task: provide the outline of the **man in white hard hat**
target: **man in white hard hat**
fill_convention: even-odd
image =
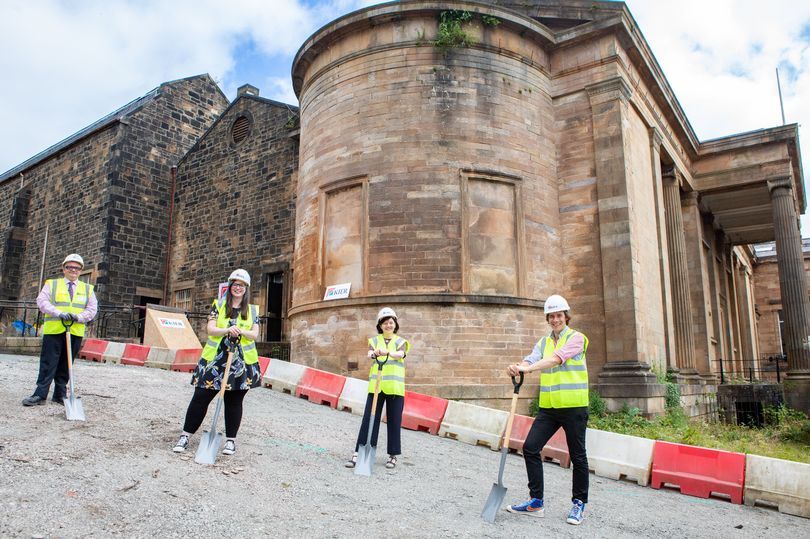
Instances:
[[[566,519],[569,524],[577,525],[582,522],[585,505],[588,501],[589,471],[585,444],[588,418],[588,378],[586,360],[588,341],[586,336],[568,326],[570,319],[568,302],[562,296],[552,295],[545,301],[544,312],[552,332],[538,341],[530,355],[526,356],[520,364],[509,365],[507,371],[510,376],[541,370],[538,414],[531,427],[523,447],[525,461],[529,482],[530,500],[506,507],[508,512],[534,516],[544,516],[544,488],[541,450],[561,426],[565,433],[573,469],[572,506]]]
[[[39,372],[34,393],[21,401],[24,406],[42,405],[46,403],[51,384],[54,383],[53,401],[61,405],[66,395],[66,387],[68,380],[67,348],[65,334],[67,324],[71,335],[72,356],[76,357],[80,349],[86,326],[95,316],[97,311],[97,301],[92,286],[78,279],[85,263],[81,256],[75,253],[67,256],[62,263],[63,278],[56,278],[47,280],[37,298],[38,309],[44,314],[43,335]]]

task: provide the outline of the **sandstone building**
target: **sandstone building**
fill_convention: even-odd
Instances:
[[[67,252],[81,252],[86,264],[82,278],[94,283],[99,301],[108,304],[144,304],[162,301],[167,269],[165,256],[169,219],[170,168],[180,159],[227,106],[228,100],[208,74],[162,84],[153,90],[0,176],[0,220],[4,225],[1,260],[0,291],[2,299],[34,300],[41,286],[40,278],[59,274],[59,266]]]
[[[526,2],[441,2],[409,1],[372,7],[346,16],[318,30],[300,49],[293,64],[293,82],[301,106],[301,143],[296,209],[295,275],[291,313],[293,355],[300,361],[342,371],[362,353],[362,339],[381,304],[395,306],[416,351],[408,373],[411,386],[447,397],[483,401],[505,398],[510,390],[502,374],[504,364],[525,354],[545,329],[541,301],[553,292],[567,296],[574,307],[574,325],[590,336],[589,369],[591,380],[613,409],[626,402],[652,414],[663,410],[663,391],[655,372],[675,372],[690,413],[704,412],[715,391],[717,358],[756,357],[756,324],[747,244],[776,239],[787,331],[793,405],[809,410],[810,358],[800,339],[808,334],[806,281],[803,273],[797,216],[806,206],[796,124],[699,142],[624,3],[538,0]],[[472,15],[461,19],[462,32],[439,47],[440,15],[450,9]],[[352,281],[351,298],[328,302],[322,300],[325,285]]]
[[[207,76],[162,85],[199,84],[208,108],[196,108],[198,125],[164,147],[147,141],[168,129],[156,122],[129,141],[141,159],[160,154],[149,174],[127,174],[84,173],[75,180],[107,194],[109,212],[98,217],[112,233],[88,234],[82,245],[111,304],[151,297],[193,311],[205,310],[219,282],[240,265],[253,275],[252,297],[268,318],[263,339],[289,341],[294,362],[363,377],[369,366],[364,351],[379,307],[393,306],[413,347],[407,370],[409,389],[500,407],[513,390],[503,368],[524,356],[547,329],[542,310],[545,297],[560,292],[572,303],[573,326],[589,336],[588,364],[591,382],[614,410],[626,403],[652,415],[664,411],[662,376],[669,372],[680,384],[684,405],[692,416],[712,412],[720,362],[738,373],[763,354],[760,264],[751,244],[775,240],[777,256],[766,281],[777,281],[785,332],[789,404],[810,411],[810,354],[801,340],[809,334],[807,288],[797,218],[806,205],[796,124],[699,141],[627,7],[619,2],[545,0],[477,2],[408,0],[359,10],[322,27],[301,46],[291,71],[300,109],[261,98],[248,85],[230,106]],[[4,174],[6,239],[2,258],[4,297],[31,298],[38,285],[36,262],[41,257],[43,212],[42,189],[19,190],[22,171],[27,183],[36,167],[53,183],[58,175],[43,166],[58,159],[62,168],[87,166],[73,142],[62,151]],[[120,177],[137,180],[147,199],[136,208],[117,187]],[[326,286],[349,282],[349,298],[324,301]],[[142,210],[152,217],[145,230],[127,228]],[[526,384],[522,392],[525,402],[536,395],[537,385]],[[60,201],[78,214],[79,205],[61,195]],[[49,269],[61,261],[49,254]]]

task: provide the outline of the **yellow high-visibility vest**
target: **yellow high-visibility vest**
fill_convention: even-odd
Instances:
[[[91,294],[93,290],[93,286],[79,280],[75,281],[74,297],[71,300],[67,284],[64,279],[50,279],[51,303],[61,311],[73,314],[79,314],[86,309]],[[60,318],[47,315],[44,317],[43,334],[60,334],[65,333],[65,327]],[[83,337],[85,333],[85,323],[74,322],[70,327],[70,334],[79,337]]]
[[[241,342],[241,347],[245,364],[255,364],[258,360],[258,352],[254,341],[242,336]],[[211,304],[216,307],[218,313],[216,324],[217,328],[226,328],[230,326],[230,321],[227,315],[227,308],[225,295]],[[208,336],[207,341],[202,353],[202,358],[209,362],[213,361],[216,356],[216,352],[224,335],[222,336]],[[243,331],[249,331],[253,326],[258,314],[258,306],[250,303],[249,308],[250,313],[247,320],[243,319],[241,315],[237,316],[236,322],[236,326]]]
[[[589,341],[585,335],[580,333],[584,340],[584,345],[581,353],[562,364],[542,373],[540,379],[539,407],[544,408],[567,408],[588,406],[589,402],[588,385],[588,376],[586,362],[586,353]],[[566,326],[555,345],[552,337],[545,337],[536,343],[542,351],[542,358],[550,358],[555,351],[563,347],[574,334],[579,333]]]
[[[404,356],[400,359],[395,359],[389,356],[380,373],[381,377],[380,387],[380,391],[388,395],[405,395],[405,371]],[[404,343],[404,349],[406,356],[410,349],[410,343],[405,339],[396,335],[391,338],[387,345],[382,334],[376,336],[368,339],[369,346],[374,349],[385,349],[392,353],[397,351]],[[378,366],[376,361],[372,361],[369,373],[368,393],[373,393],[375,386]],[[380,361],[385,361],[385,357],[379,357]]]

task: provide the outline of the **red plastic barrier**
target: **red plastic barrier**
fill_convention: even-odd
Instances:
[[[80,358],[99,362],[103,361],[102,357],[108,345],[108,341],[96,339],[88,338],[86,339],[82,339],[82,344],[78,356]]]
[[[545,460],[557,460],[562,468],[570,468],[570,457],[567,444],[567,440],[563,429],[559,428],[541,451],[541,457]],[[525,440],[534,421],[534,418],[520,415],[516,415],[513,423],[512,432],[510,436],[509,447],[518,451],[522,451]]]
[[[258,360],[260,364],[262,378],[265,374],[271,360],[270,358],[260,356],[259,355]]]
[[[311,368],[306,368],[301,380],[296,389],[295,396],[302,397],[319,404],[327,404],[333,408],[336,408],[341,393],[347,379],[343,376]]]
[[[743,493],[745,469],[745,454],[685,445],[656,441],[654,448],[651,479],[650,486],[658,490],[664,483],[679,487],[681,493],[707,499],[713,494],[723,494],[729,496],[732,503],[741,504],[743,500]]]
[[[121,364],[128,365],[144,366],[151,347],[134,344],[126,344],[121,360]]]
[[[437,434],[448,405],[448,401],[442,398],[406,391],[404,405],[402,421],[402,427],[407,429],[428,432],[433,435]]]
[[[192,348],[190,349],[178,349],[175,353],[175,358],[171,366],[171,371],[186,372],[193,372],[197,365],[202,351],[202,348]]]

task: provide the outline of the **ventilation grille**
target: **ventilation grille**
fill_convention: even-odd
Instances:
[[[231,131],[233,144],[239,144],[247,138],[250,130],[251,124],[250,120],[246,116],[241,116],[234,121]]]

